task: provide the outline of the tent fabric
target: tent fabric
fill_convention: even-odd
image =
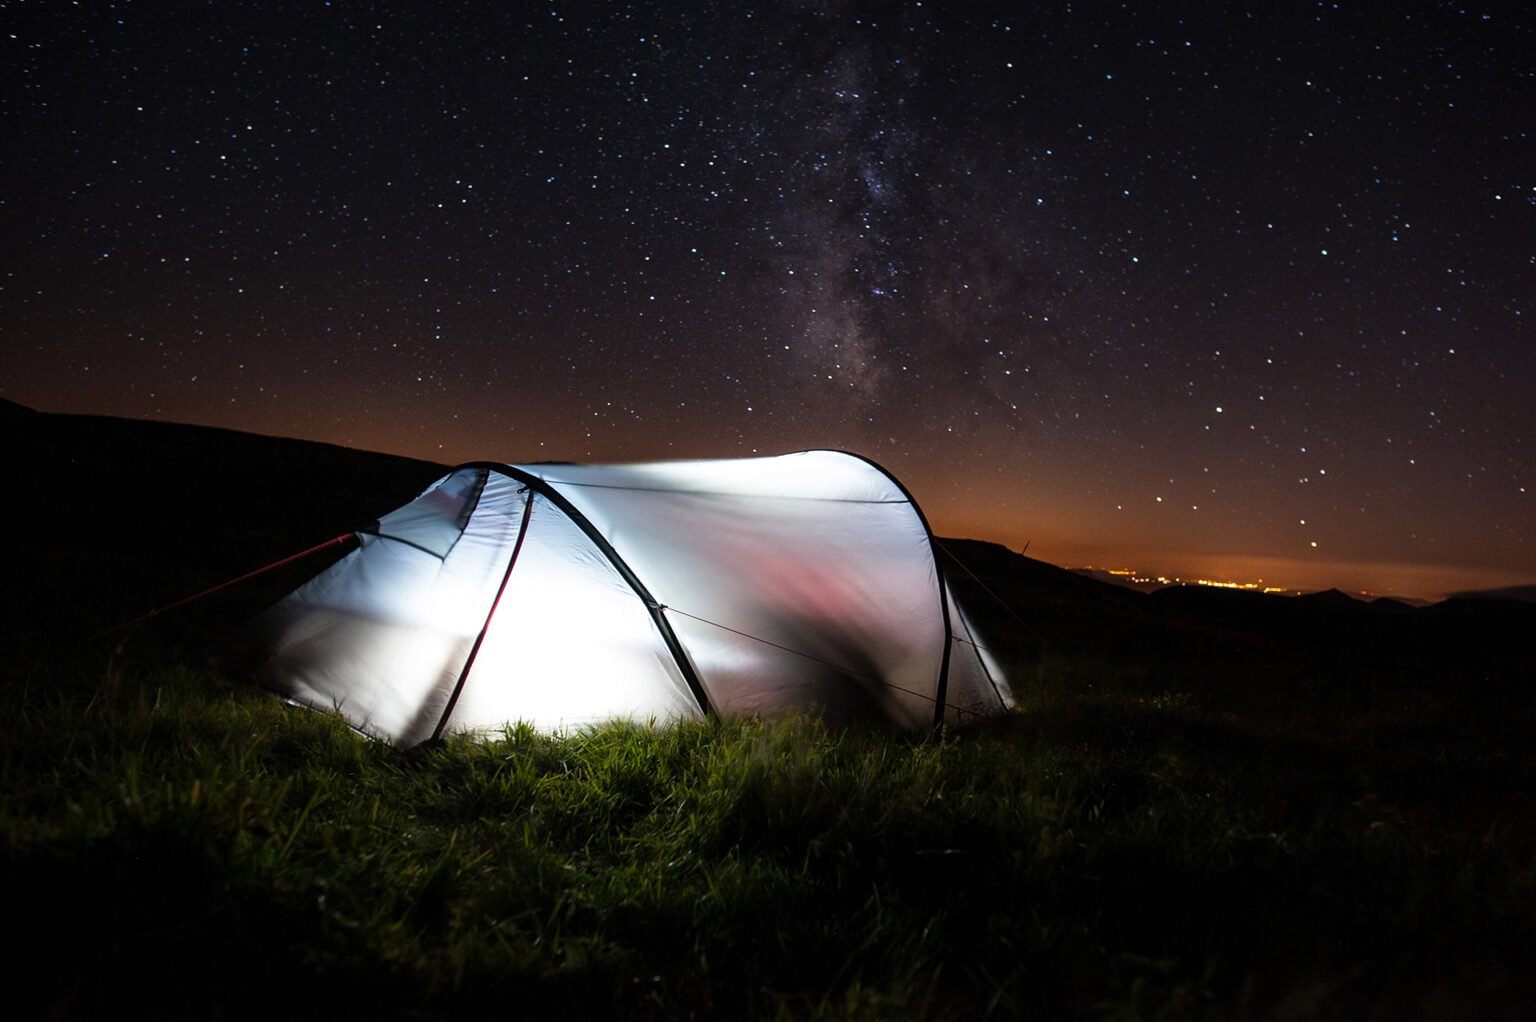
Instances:
[[[406,746],[448,731],[496,732],[514,721],[557,732],[612,720],[665,722],[711,715],[781,714],[810,708],[843,719],[876,718],[910,730],[997,714],[1013,704],[1007,682],[943,579],[927,524],[908,492],[877,464],[846,452],[812,451],[774,457],[620,465],[462,465],[361,535],[359,547],[264,613],[252,625],[257,680],[301,703],[336,710],[364,733]]]

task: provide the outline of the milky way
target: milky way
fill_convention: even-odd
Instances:
[[[1536,285],[1536,151],[1529,129],[1536,30],[1508,5],[1398,5],[1388,16],[1324,5],[1181,16],[1174,4],[1132,12],[1111,5],[771,4],[715,12],[677,4],[311,4],[6,6],[0,394],[38,408],[201,422],[454,460],[624,460],[845,447],[872,455],[908,483],[941,532],[991,538],[1051,560],[1424,595],[1536,577],[1532,503],[1536,360],[1529,324]]]

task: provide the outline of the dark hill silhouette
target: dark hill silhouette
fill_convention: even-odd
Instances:
[[[945,539],[940,543],[962,567],[944,566],[986,642],[1015,662],[1049,671],[1070,663],[1099,665],[1150,685],[1205,691],[1225,685],[1270,684],[1278,689],[1323,687],[1341,695],[1385,677],[1454,688],[1491,683],[1525,685],[1536,679],[1536,654],[1526,636],[1536,633],[1536,605],[1505,599],[1462,598],[1422,608],[1388,598],[1365,603],[1335,589],[1300,597],[1207,586],[1171,586],[1147,593],[1036,561],[991,543]]]
[[[0,424],[15,422],[23,422],[33,417],[42,414],[27,406],[1,398],[0,399]]]
[[[1483,590],[1463,591],[1451,594],[1447,599],[1454,600],[1508,599],[1529,602],[1536,602],[1536,584]]]
[[[11,402],[0,402],[0,430],[22,488],[10,504],[21,542],[13,583],[4,589],[5,619],[19,648],[47,649],[199,591],[366,524],[414,496],[445,469],[433,463],[324,444],[192,425],[37,412]],[[1533,677],[1530,634],[1536,634],[1536,604],[1496,594],[1469,594],[1424,609],[1385,599],[1366,604],[1334,589],[1301,598],[1209,587],[1168,587],[1149,594],[1046,564],[991,542],[941,538],[941,565],[972,615],[984,642],[1026,674],[1070,663],[1110,664],[1153,685],[1214,686],[1271,672],[1279,682],[1305,664],[1310,676],[1348,679],[1364,666],[1415,677]],[[310,561],[246,586],[216,606],[205,622],[252,612],[323,566]]]
[[[3,590],[6,619],[25,643],[47,647],[133,617],[360,526],[411,497],[441,473],[440,465],[309,441],[261,436],[218,428],[97,416],[40,413],[8,401],[0,410],[0,430],[19,491],[9,502],[21,542],[13,582]],[[253,588],[247,598],[271,597],[270,589]]]
[[[1307,593],[1293,598],[1298,601],[1310,604],[1352,611],[1369,605],[1335,588],[1330,588],[1325,590]]]

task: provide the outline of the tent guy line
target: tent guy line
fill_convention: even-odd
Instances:
[[[343,546],[358,540],[358,532],[346,532],[338,535],[308,548],[219,583],[83,637],[43,651],[19,666],[28,667],[49,659],[66,650],[85,646],[206,598],[228,589],[309,557],[335,546]]]
[[[746,632],[675,607],[661,606],[661,610],[668,611],[723,630],[753,641],[762,643],[836,670],[858,680],[872,684],[895,688],[921,699],[934,701],[932,697],[923,693],[893,685],[881,679],[855,671],[847,667],[803,651]]]
[[[956,555],[935,536],[932,540],[933,545],[947,556],[959,567],[1000,607],[1017,623],[1031,634],[1042,644],[1042,648],[1051,648],[1051,643],[1022,617]]]

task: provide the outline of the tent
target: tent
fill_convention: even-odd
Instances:
[[[565,731],[611,720],[667,722],[710,715],[777,715],[804,709],[843,719],[878,719],[910,730],[1000,713],[1013,703],[1008,684],[944,581],[928,525],[909,493],[888,472],[860,456],[834,451],[812,451],[772,457],[617,465],[473,463],[456,468],[413,500],[358,534],[359,546],[262,614],[251,625],[256,680],[300,703],[338,711],[362,733],[408,746],[450,731],[493,733],[518,720],[545,731]]]

